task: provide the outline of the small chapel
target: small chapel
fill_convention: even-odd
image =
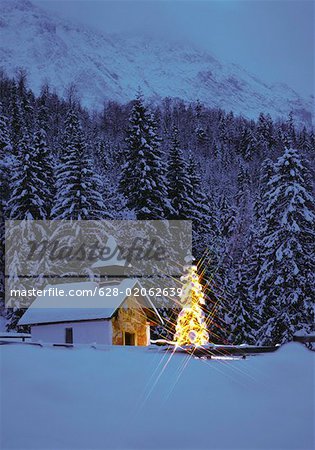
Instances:
[[[47,286],[46,291],[50,288],[54,295],[37,297],[21,318],[18,325],[30,326],[32,341],[65,345],[84,344],[146,346],[150,344],[151,328],[164,323],[155,305],[153,299],[146,295],[139,295],[139,292],[144,291],[139,280],[129,275],[128,262],[117,257],[114,252],[114,257],[106,261],[96,261],[91,267],[93,271],[99,275],[99,281],[84,281]],[[87,304],[87,298],[72,296],[75,292],[82,293],[83,291],[97,293],[89,299],[91,304]],[[113,237],[108,237],[107,246],[111,248],[118,247]],[[99,295],[101,287],[110,294],[115,291],[115,295]],[[132,293],[137,292],[137,297]],[[63,295],[57,295],[62,291]]]

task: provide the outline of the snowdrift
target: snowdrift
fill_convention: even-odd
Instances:
[[[171,355],[153,347],[108,347],[101,350],[82,348],[44,348],[23,344],[9,344],[0,346],[1,368],[1,449],[12,449],[147,449],[309,449],[314,448],[313,434],[314,416],[314,354],[299,344],[293,343],[283,347],[275,353],[250,357],[245,360],[208,360],[196,359],[184,354]]]

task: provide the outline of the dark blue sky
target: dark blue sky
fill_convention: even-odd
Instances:
[[[107,32],[129,32],[152,33],[178,39],[185,39],[209,50],[225,61],[238,63],[267,82],[284,82],[306,96],[314,91],[314,0],[308,0],[153,0],[149,1],[121,0],[33,0],[34,3],[48,10],[57,11],[59,15],[79,21]]]

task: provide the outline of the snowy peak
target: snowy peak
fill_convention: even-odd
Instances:
[[[209,107],[218,107],[255,118],[262,111],[275,117],[286,117],[292,109],[297,121],[311,122],[312,100],[304,100],[293,90],[282,84],[270,86],[236,65],[223,64],[209,53],[187,44],[153,38],[121,35],[108,35],[54,16],[33,5],[29,0],[0,0],[0,55],[2,68],[12,76],[19,66],[27,69],[30,85],[38,93],[43,83],[47,82],[62,95],[70,84],[75,83],[83,105],[94,108],[101,108],[104,101],[109,99],[124,102],[131,100],[140,84],[146,97],[156,101],[164,97],[180,98],[186,101],[195,101],[199,99]]]

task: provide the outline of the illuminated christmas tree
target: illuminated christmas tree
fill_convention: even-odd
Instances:
[[[186,274],[180,279],[184,282],[182,290],[181,300],[184,306],[177,318],[176,332],[174,338],[175,342],[177,346],[189,345],[200,346],[207,344],[209,338],[205,321],[205,316],[203,311],[201,305],[205,303],[203,289],[199,279],[196,266],[188,266],[186,269]]]

